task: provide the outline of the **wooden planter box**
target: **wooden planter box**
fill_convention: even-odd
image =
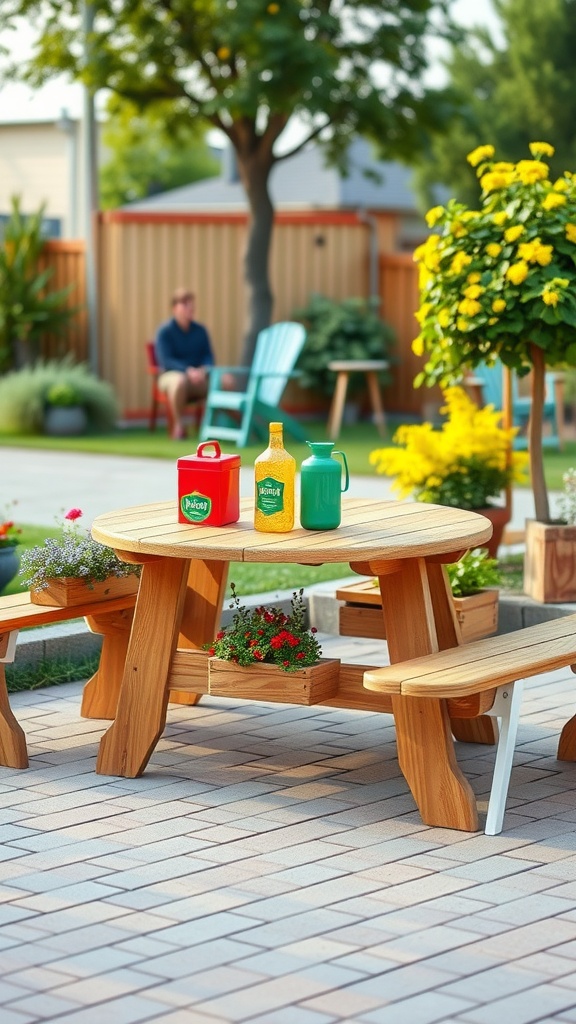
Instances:
[[[63,578],[54,578],[50,580],[47,588],[39,590],[31,590],[30,595],[31,602],[40,605],[67,607],[78,606],[106,600],[131,594],[137,593],[139,585],[139,576],[132,574],[124,577],[116,577],[112,576],[101,582],[96,582],[88,586],[87,582],[77,577]]]
[[[340,609],[339,616],[340,635],[385,639],[386,635],[379,590],[371,581],[361,581],[341,588],[336,593],[336,599],[346,602]],[[499,592],[497,588],[488,588],[476,594],[462,598],[453,598],[456,614],[461,628],[463,641],[468,642],[496,633],[498,626],[498,604]]]
[[[533,520],[526,520],[526,550],[524,566],[524,592],[534,600],[544,603],[569,603],[576,602],[576,527],[568,526],[558,523],[544,523]]]
[[[319,703],[337,695],[340,683],[340,659],[322,659],[314,665],[291,672],[286,672],[272,664],[255,664],[245,667],[210,656],[206,650],[178,649],[175,655],[168,687],[186,692],[207,693],[215,696],[309,705]]]

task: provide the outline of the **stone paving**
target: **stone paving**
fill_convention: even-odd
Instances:
[[[80,683],[15,695],[12,704],[26,731],[31,755],[29,771],[0,770],[0,1024],[58,1021],[68,1024],[163,1022],[167,1024],[213,1024],[248,1021],[252,1024],[387,1024],[576,1022],[576,766],[554,759],[559,730],[574,709],[574,677],[567,670],[532,679],[527,685],[503,834],[491,837],[423,826],[398,766],[390,715],[204,698],[196,708],[170,707],[167,729],[143,777],[132,780],[95,775],[97,744],[106,723],[79,718]],[[494,755],[489,747],[458,745],[458,757],[485,810]],[[382,644],[327,636],[324,653],[374,664],[382,662]]]

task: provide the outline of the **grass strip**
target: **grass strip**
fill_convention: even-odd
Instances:
[[[55,658],[24,665],[11,664],[6,666],[6,678],[8,693],[14,693],[38,689],[89,678],[97,670],[100,656],[97,652],[91,655],[76,659]]]

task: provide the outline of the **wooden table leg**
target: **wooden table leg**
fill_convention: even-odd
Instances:
[[[460,626],[457,620],[451,595],[450,584],[443,564],[427,562],[427,573],[432,599],[439,651],[457,646],[462,642]],[[498,727],[495,719],[487,715],[483,715],[476,718],[458,719],[451,716],[450,721],[453,735],[458,741],[471,743],[494,744],[498,741]]]
[[[460,770],[456,762],[450,724],[444,700],[428,698],[412,698],[392,697],[399,760],[400,766],[426,824],[470,831],[478,831],[478,817],[475,798],[471,786]],[[404,562],[400,572],[379,577],[390,658],[392,663],[436,652],[438,648],[435,620],[426,564],[423,559],[409,559]],[[442,601],[442,596],[435,593],[433,598]]]
[[[386,423],[377,373],[373,371],[366,371],[366,375],[368,390],[374,416],[374,421],[378,429],[380,436],[384,437],[386,432]]]
[[[219,561],[205,561],[193,560],[190,565],[189,575],[180,633],[177,644],[178,649],[200,649],[214,639],[220,621],[228,573],[228,563]],[[169,701],[183,705],[195,705],[202,695],[171,689]]]
[[[164,728],[168,700],[167,679],[178,636],[186,594],[189,560],[167,557],[144,564],[123,675],[115,721],[101,739],[96,768],[99,774],[133,777],[142,774]]]
[[[348,384],[349,373],[344,371],[337,371],[337,376],[334,394],[328,422],[327,433],[330,440],[336,440],[339,435],[341,427]]]

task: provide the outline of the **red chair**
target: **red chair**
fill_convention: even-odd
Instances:
[[[165,393],[158,387],[158,379],[162,371],[158,364],[156,358],[154,341],[147,341],[145,344],[147,364],[147,373],[151,379],[151,401],[149,419],[149,431],[155,431],[159,408],[164,408],[167,420],[168,431],[171,435],[173,426],[171,412]],[[198,431],[204,410],[204,401],[200,399],[193,399],[186,406],[192,411],[196,427]]]

